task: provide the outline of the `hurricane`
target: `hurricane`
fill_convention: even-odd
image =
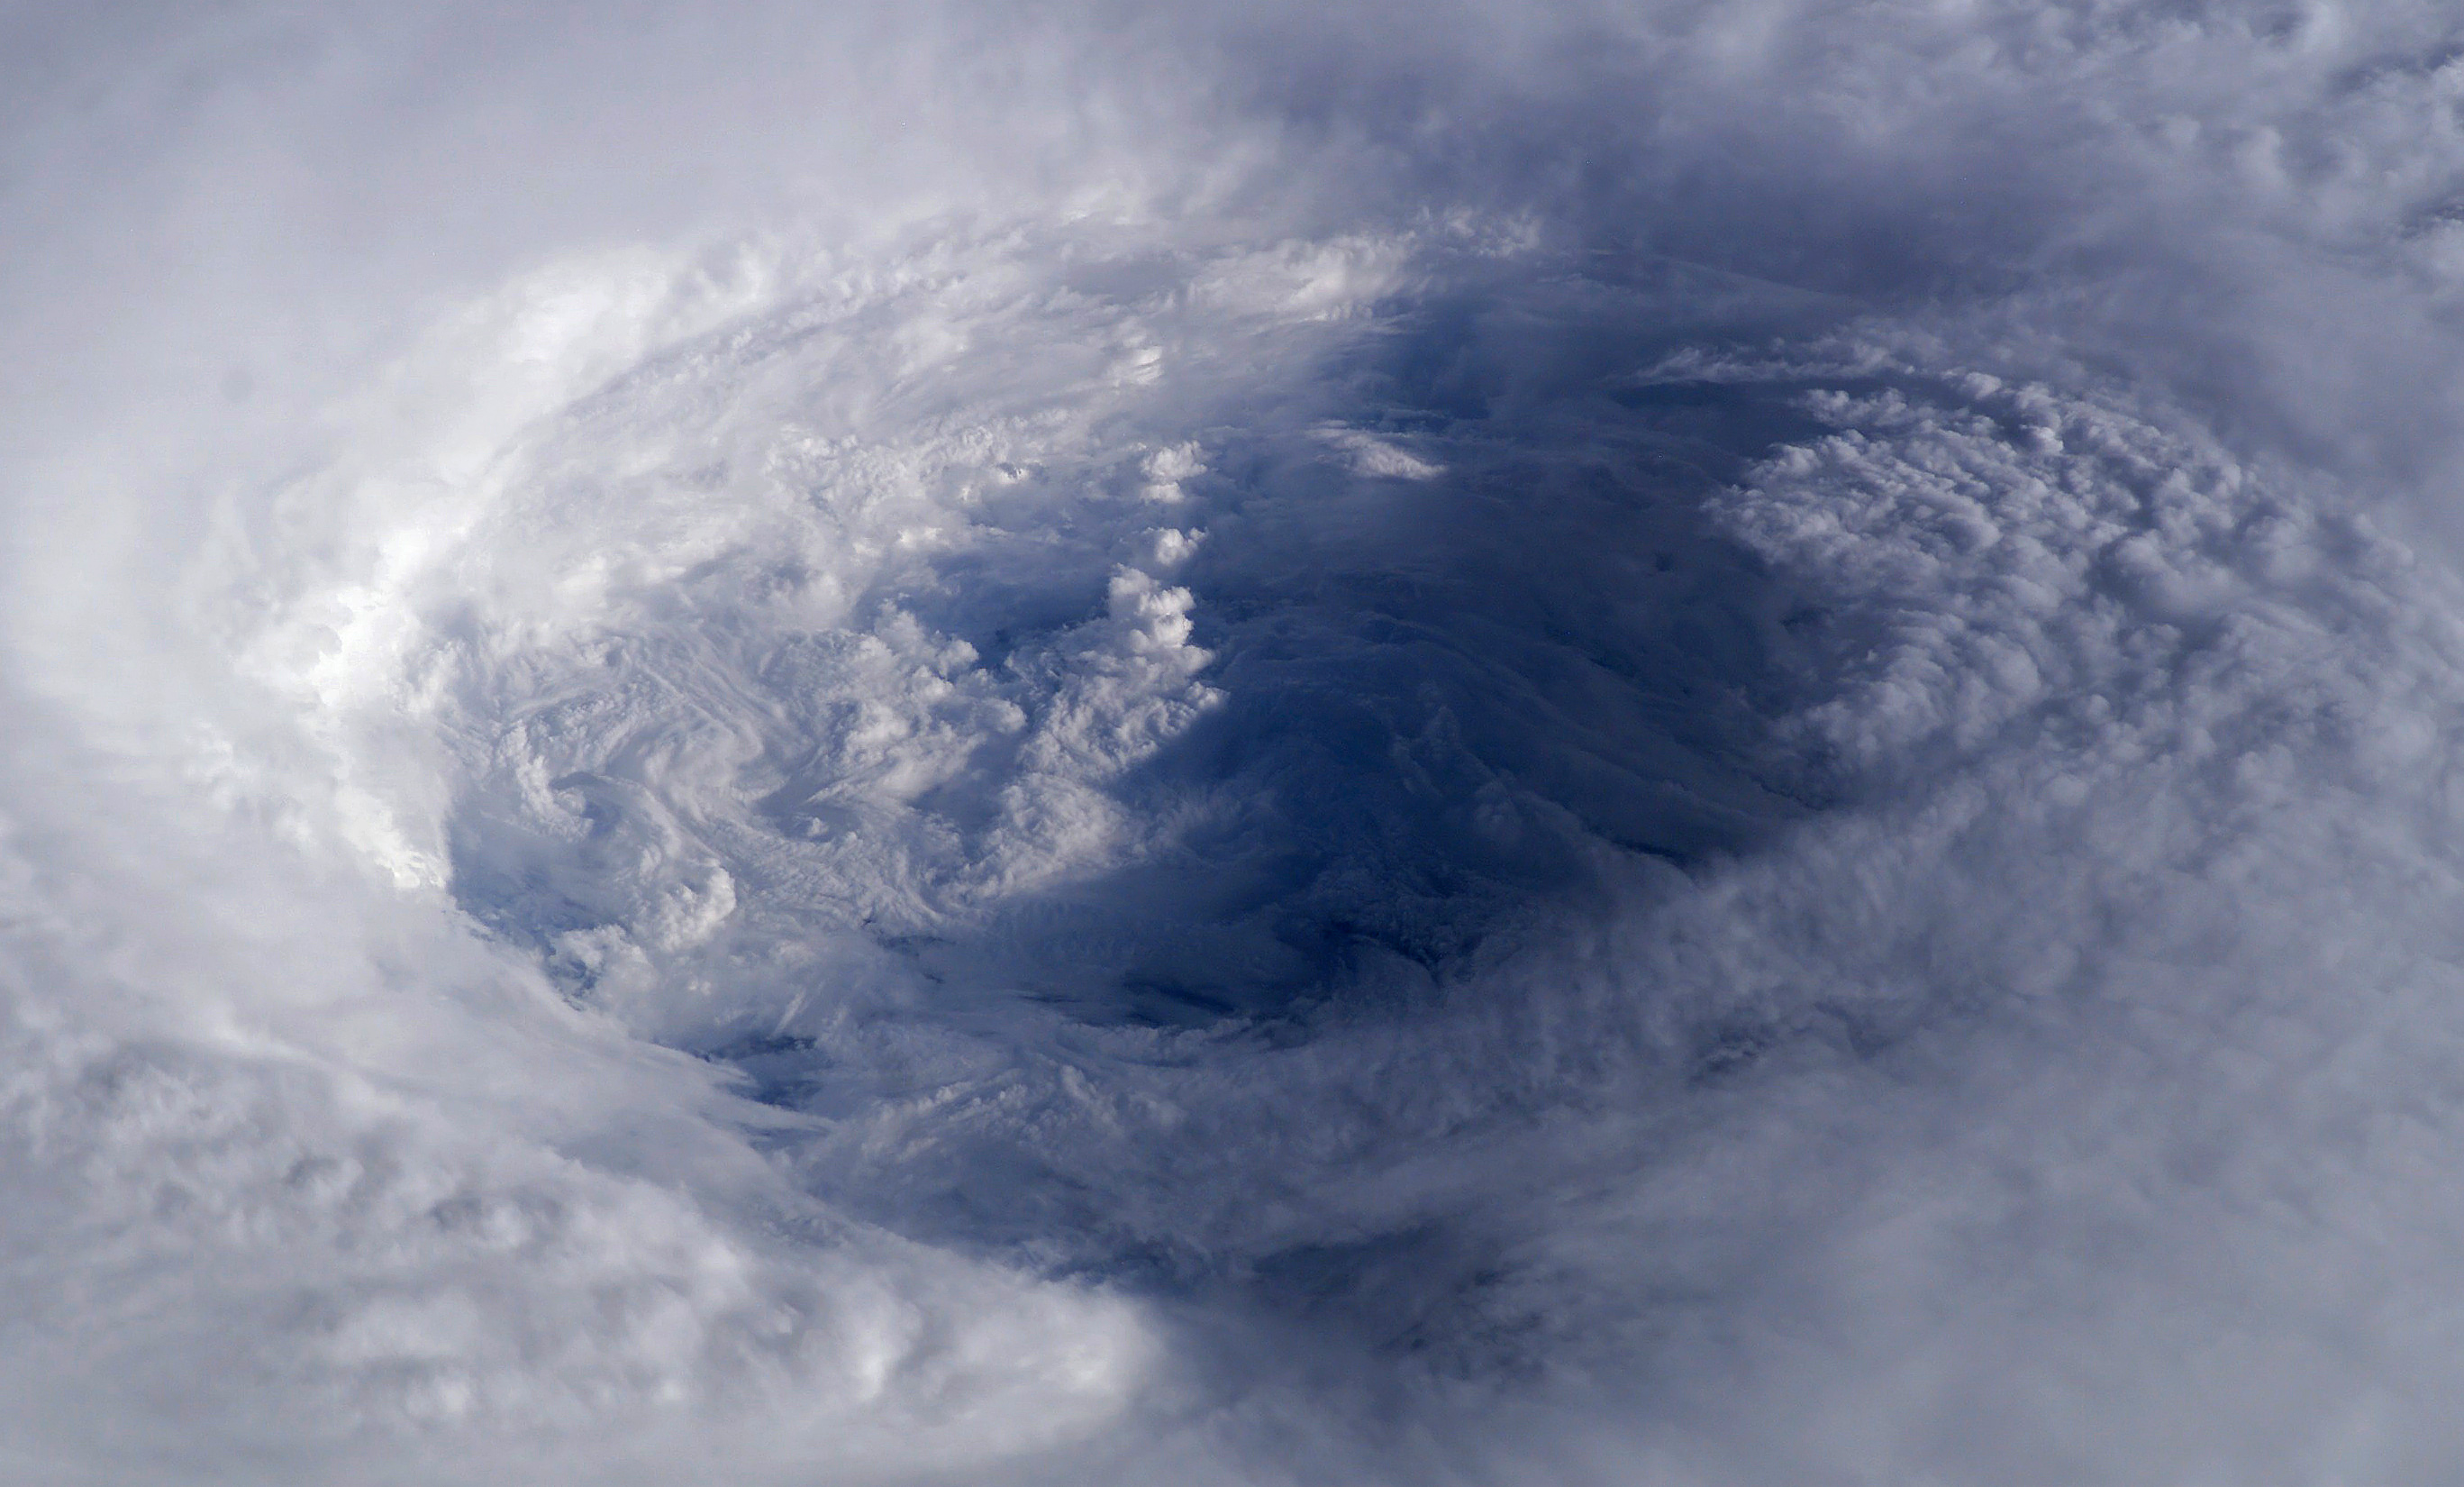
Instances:
[[[2399,0],[1522,0],[608,4],[110,3],[0,7],[0,1445],[8,1482],[1608,1487],[2439,1483],[2464,1470],[2464,17]]]

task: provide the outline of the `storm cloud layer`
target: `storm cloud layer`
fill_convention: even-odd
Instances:
[[[2463,710],[2464,31],[2437,6],[1755,2],[1607,6],[24,6],[0,10],[0,1477],[31,1482],[2439,1483],[2464,1464],[2453,1343],[2464,1313],[2464,800],[2450,754]]]

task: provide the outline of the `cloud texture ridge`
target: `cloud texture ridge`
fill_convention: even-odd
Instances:
[[[2450,748],[2464,721],[2464,26],[2434,5],[1757,1],[1410,6],[287,6],[0,9],[0,1476],[13,1482],[2440,1483],[2464,1464],[2453,1341],[2464,1321],[2464,800]]]

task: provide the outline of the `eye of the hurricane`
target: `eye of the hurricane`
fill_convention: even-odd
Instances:
[[[1141,258],[1133,275],[1005,240],[953,246],[947,277],[848,278],[678,338],[504,438],[376,556],[376,579],[317,610],[347,617],[310,678],[341,716],[362,686],[409,740],[331,724],[373,778],[393,748],[443,784],[433,850],[365,805],[356,843],[453,900],[631,1052],[686,1052],[776,1177],[843,1218],[1051,1280],[1297,1330],[1312,1346],[1494,1380],[1651,1334],[1690,1297],[1751,1288],[1718,1247],[1653,1251],[1654,1216],[1614,1206],[1560,1245],[1549,1195],[1771,1100],[1861,1120],[1834,1081],[1880,1081],[1996,1017],[2067,998],[2083,945],[2118,922],[2167,845],[2152,835],[2110,883],[2081,877],[2067,833],[2137,830],[2082,791],[2192,728],[2167,790],[2240,789],[2256,765],[2206,773],[2207,748],[2369,763],[2351,699],[2302,692],[2334,623],[2367,628],[2380,549],[2235,462],[2185,417],[1942,365],[1940,348],[1766,286],[1706,286],[1680,268],[1360,245]],[[1594,1320],[1564,1304],[1595,1243],[1649,1268],[1630,1312]],[[1479,1154],[1452,1175],[1429,1143]]]
[[[1664,303],[1624,288],[1528,292],[1508,333],[1437,302],[1381,302],[1365,328],[1236,326],[1263,354],[1237,373],[1155,355],[1155,300],[977,308],[968,346],[888,369],[865,324],[880,307],[814,306],[649,365],[567,412],[521,452],[490,580],[445,630],[465,791],[451,817],[451,886],[471,913],[539,952],[566,990],[697,1052],[753,1059],[771,1098],[794,1098],[787,1064],[809,1025],[876,1004],[960,1012],[988,999],[1025,999],[1095,1023],[1278,1026],[1422,994],[1536,910],[1636,893],[1749,848],[1836,788],[1817,761],[1775,745],[1768,723],[1791,704],[1808,611],[1705,513],[1727,478],[1806,423],[1794,388],[1640,376],[1669,346]],[[1007,365],[1041,349],[1047,374],[1022,382]]]

